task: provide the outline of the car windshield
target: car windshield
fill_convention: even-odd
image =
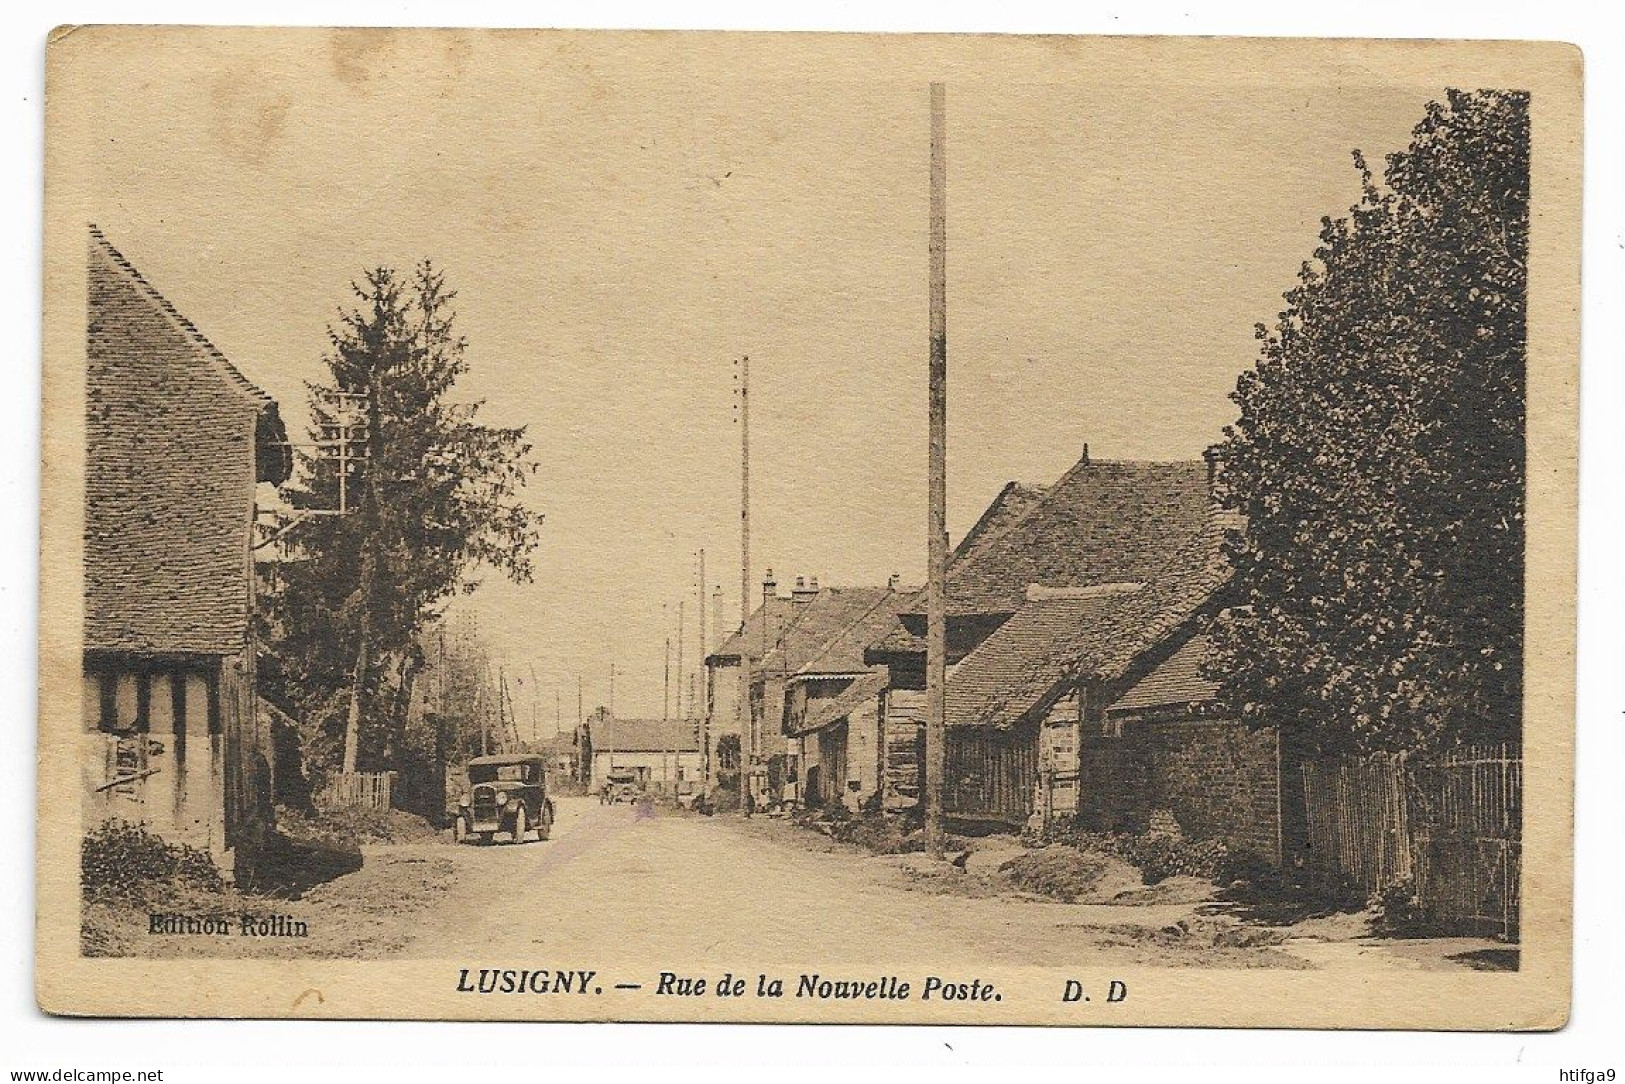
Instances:
[[[522,764],[471,764],[467,770],[470,783],[511,782],[534,783],[539,780],[540,770],[538,765],[529,763]]]

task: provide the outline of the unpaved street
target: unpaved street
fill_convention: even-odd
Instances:
[[[444,841],[364,847],[362,868],[325,880],[299,898],[250,896],[171,902],[167,908],[232,916],[239,910],[304,925],[301,937],[152,937],[144,909],[98,905],[90,912],[92,955],[454,960],[473,966],[589,967],[647,975],[650,966],[720,969],[769,966],[928,968],[1027,965],[1060,968],[1110,965],[1395,970],[1516,967],[1516,949],[1478,938],[1380,939],[1360,934],[1358,916],[1334,916],[1286,928],[1252,925],[1196,904],[1106,905],[1066,904],[1020,894],[1005,880],[924,862],[921,856],[875,856],[780,820],[698,816],[656,807],[602,806],[593,798],[560,797],[551,841],[462,847]]]
[[[819,836],[798,843],[727,817],[705,818],[658,810],[642,817],[630,805],[602,806],[590,798],[560,798],[552,841],[523,845],[411,848],[454,857],[456,875],[448,891],[427,911],[409,918],[413,933],[394,955],[423,958],[490,960],[537,958],[649,964],[652,953],[694,965],[852,963],[884,958],[889,964],[1000,963],[1045,964],[1121,962],[1207,964],[1217,966],[1305,966],[1298,958],[1269,947],[1216,947],[1210,938],[1182,946],[1154,933],[1192,914],[1190,906],[1092,907],[1008,898],[972,898],[915,890],[894,860],[818,850]],[[379,848],[393,858],[407,849]]]

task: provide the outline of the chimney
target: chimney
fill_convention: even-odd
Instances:
[[[896,572],[892,572],[888,578],[887,585],[888,590],[895,591],[898,589],[900,582],[900,575]]]
[[[1211,498],[1216,495],[1217,485],[1223,473],[1225,455],[1224,446],[1220,444],[1213,444],[1203,451],[1203,457],[1206,467],[1208,492]]]
[[[1090,461],[1090,454],[1088,442],[1084,442],[1082,450],[1081,461],[1082,465],[1088,465]]]
[[[775,598],[777,594],[776,588],[777,586],[773,576],[772,568],[767,568],[762,585],[764,603],[769,600]]]
[[[816,577],[812,577],[810,585],[805,578],[798,576],[792,591],[792,601],[797,604],[804,604],[810,602],[817,596],[819,589]]]

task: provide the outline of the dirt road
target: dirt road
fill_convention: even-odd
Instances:
[[[977,899],[918,890],[896,861],[784,842],[731,818],[704,818],[657,810],[645,816],[629,805],[601,806],[593,799],[563,798],[551,841],[515,846],[413,848],[452,856],[456,873],[446,893],[412,921],[415,932],[392,956],[424,958],[536,957],[647,963],[653,945],[671,959],[721,968],[743,959],[766,964],[855,963],[884,956],[890,964],[965,962],[1057,965],[1067,962],[1303,967],[1305,962],[1272,948],[1217,945],[1211,937],[1161,936],[1158,931],[1192,915],[1188,906],[1088,907],[1005,897]],[[398,857],[406,848],[386,848],[377,857]]]
[[[1020,895],[1002,878],[960,872],[915,856],[873,856],[780,821],[697,815],[560,797],[551,841],[459,847],[446,842],[364,847],[362,868],[319,884],[299,898],[234,896],[171,900],[165,910],[238,921],[239,911],[301,929],[299,937],[175,937],[150,935],[148,907],[96,905],[86,909],[86,953],[113,956],[387,959],[436,959],[511,966],[515,961],[588,962],[605,970],[646,971],[651,962],[709,969],[799,967],[1110,966],[1396,970],[1516,967],[1517,948],[1477,939],[1382,940],[1359,935],[1354,915],[1283,928],[1248,925],[1195,904],[1073,905]]]

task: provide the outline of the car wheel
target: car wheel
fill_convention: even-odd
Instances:
[[[551,828],[553,824],[553,811],[550,804],[544,807],[537,829],[537,841],[546,841],[550,838]]]
[[[529,827],[525,807],[521,804],[515,812],[512,833],[512,841],[515,845],[524,843]]]

